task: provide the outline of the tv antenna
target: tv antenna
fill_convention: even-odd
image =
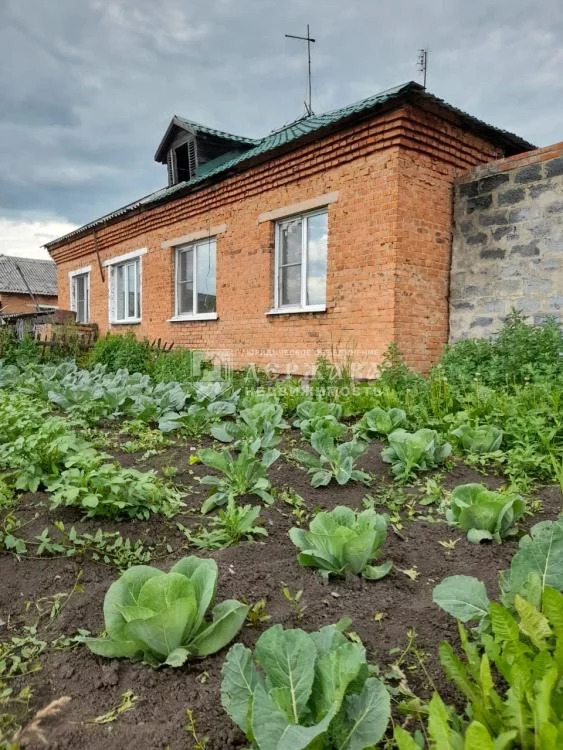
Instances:
[[[285,34],[285,37],[300,40],[307,42],[308,68],[308,100],[304,102],[307,116],[314,114],[312,108],[312,99],[311,76],[311,43],[315,43],[315,39],[310,37],[310,27],[308,23],[306,36],[293,35],[289,34]]]
[[[423,48],[419,50],[417,61],[417,70],[423,74],[423,85],[426,90],[427,73],[429,52],[429,48]]]

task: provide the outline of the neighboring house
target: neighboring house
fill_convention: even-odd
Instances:
[[[168,169],[168,186],[53,241],[46,245],[57,266],[61,304],[79,310],[79,317],[98,323],[100,330],[125,331],[207,351],[238,367],[253,363],[280,372],[310,373],[318,354],[354,362],[356,375],[372,375],[391,340],[396,342],[410,364],[424,371],[439,355],[448,337],[448,297],[452,231],[454,176],[474,166],[534,148],[519,137],[489,125],[449,105],[411,82],[335,111],[298,120],[261,139],[238,137],[174,116],[154,157]]]
[[[0,255],[0,314],[25,313],[34,312],[37,308],[56,307],[58,303],[57,290],[57,276],[56,267],[54,261],[4,255]]]

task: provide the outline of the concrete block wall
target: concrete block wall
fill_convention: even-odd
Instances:
[[[451,343],[464,338],[488,337],[500,328],[506,315],[514,308],[521,309],[530,322],[538,323],[551,314],[562,320],[563,312],[563,142],[554,145],[473,168],[457,181],[454,199],[454,227],[450,284],[450,326],[449,339]]]

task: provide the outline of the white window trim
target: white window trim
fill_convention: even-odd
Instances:
[[[273,308],[267,311],[265,315],[275,315],[315,313],[326,312],[327,308],[325,303],[321,305],[311,305],[306,307],[290,306],[277,309]]]
[[[184,322],[207,321],[218,320],[218,315],[215,311],[215,313],[203,313],[195,315],[182,314],[176,315],[168,319],[167,322]]]
[[[88,316],[88,320],[84,322],[87,324],[91,321],[90,292],[90,280],[91,266],[86,266],[69,272],[68,271],[69,285],[69,291],[70,309],[75,312],[77,312],[76,308],[76,301],[74,297],[74,285],[73,280],[75,276],[87,275],[87,294]]]
[[[326,312],[326,302],[322,304],[308,305],[294,305],[280,306],[279,301],[279,261],[280,243],[279,241],[281,225],[291,220],[291,216],[278,219],[275,225],[275,263],[274,286],[274,307],[267,311],[266,315],[275,315],[314,312]],[[307,221],[302,221],[301,258],[301,299],[306,299],[307,272],[307,245],[305,233],[307,225]],[[328,209],[326,207],[294,215],[293,218],[307,219],[317,215],[326,214],[328,223]],[[328,255],[328,237],[327,239],[327,257]]]
[[[215,236],[209,236],[205,236],[191,242],[175,246],[174,251],[174,315],[166,322],[191,322],[211,320],[217,320],[218,316],[216,311],[211,313],[178,313],[178,261],[179,253],[190,248],[194,250],[194,256],[197,264],[197,246],[207,240],[209,244],[215,243],[215,262],[217,262],[217,240]],[[197,280],[196,278],[197,268],[194,268],[193,281],[194,289],[193,294],[194,300],[197,295]]]
[[[108,318],[110,325],[132,325],[139,324],[142,319],[142,257],[147,251],[147,247],[139,250],[117,256],[103,263],[103,266],[108,267],[109,272],[108,285]],[[115,313],[116,308],[115,287],[115,275],[116,267],[134,260],[138,260],[139,266],[138,280],[139,302],[139,316],[116,320]]]

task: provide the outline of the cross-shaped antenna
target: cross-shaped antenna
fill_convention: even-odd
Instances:
[[[310,37],[310,27],[307,23],[307,33],[305,37],[296,35],[285,34],[285,37],[301,40],[307,42],[308,64],[308,100],[305,104],[306,112],[308,116],[313,114],[312,106],[311,71],[311,43],[315,43],[316,39]]]
[[[429,48],[423,48],[419,50],[417,61],[417,70],[423,74],[423,85],[426,90],[427,70],[428,64]]]

